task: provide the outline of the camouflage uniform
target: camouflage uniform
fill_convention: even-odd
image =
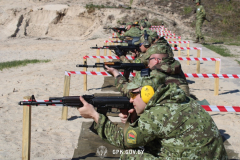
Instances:
[[[165,77],[165,84],[174,83],[175,83],[184,91],[187,96],[190,96],[189,87],[185,76],[181,68],[181,66],[180,62],[176,60],[171,56],[167,57],[169,58],[164,58],[160,63],[155,65],[152,69],[152,70],[156,70],[160,73],[162,74],[163,72],[166,76]],[[150,47],[146,53],[139,58],[138,58],[134,61],[135,63],[140,61],[140,63],[144,63],[147,67],[148,62],[148,58],[153,54],[159,53],[172,55],[172,51],[171,47],[167,42],[167,47],[165,47],[165,52],[163,49],[162,51],[162,46],[165,45],[165,41],[161,37],[160,40],[155,44]],[[118,85],[118,83],[120,83],[119,79],[115,83],[117,87]],[[124,63],[130,63],[125,61]],[[120,56],[123,57],[125,56]]]
[[[201,31],[202,26],[204,21],[206,17],[206,15],[204,7],[202,5],[198,5],[200,6],[197,6],[196,11],[196,20],[197,18],[196,23],[196,42],[199,38],[200,39],[204,40],[204,38]],[[197,3],[200,1],[198,0],[195,2]]]
[[[162,85],[158,87],[150,101],[147,104],[144,111],[136,121],[132,123],[126,122],[124,129],[119,127],[113,123],[104,115],[100,114],[98,122],[94,124],[94,129],[96,129],[101,138],[113,145],[123,149],[136,149],[143,146],[144,148],[144,153],[139,155],[137,154],[127,154],[121,155],[120,159],[145,159],[149,160],[162,159],[210,159],[208,160],[217,159],[228,159],[219,130],[210,115],[194,100],[186,96],[182,90],[175,84],[170,84],[166,86]],[[129,86],[129,89],[134,89]]]
[[[145,59],[145,54],[141,52],[140,52],[138,57],[137,57],[132,61],[128,60],[125,56],[120,56],[120,60],[124,63],[144,63],[147,67],[148,63],[148,62],[146,58]],[[137,46],[137,44],[144,43],[145,39],[144,40],[144,36],[140,36],[142,37],[140,38],[139,42],[135,43]],[[152,39],[150,38],[148,38],[148,43],[150,44],[152,43]]]
[[[140,37],[141,35],[141,33],[139,29],[135,27],[131,27],[130,29],[123,34],[123,36],[121,36],[117,31],[117,36],[118,36],[120,40],[124,40],[124,37]],[[132,25],[132,23],[128,23],[125,25]]]

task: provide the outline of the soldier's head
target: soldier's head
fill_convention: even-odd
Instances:
[[[148,66],[151,70],[156,64],[159,64],[164,58],[168,58],[169,56],[168,51],[168,47],[165,45],[152,45],[149,49],[146,54],[147,55],[146,58],[148,61]]]
[[[132,27],[133,23],[131,22],[127,22],[126,25],[126,29],[128,30]]]
[[[145,34],[141,36],[139,41],[138,41],[141,52],[145,53],[152,44],[152,39],[145,31]]]
[[[143,20],[148,21],[148,18],[146,17],[143,18],[145,19]]]
[[[140,24],[141,30],[144,30],[142,29],[147,28],[147,26],[146,22],[144,22]]]
[[[143,77],[139,74],[136,75],[132,82],[128,83],[127,88],[129,91],[130,99],[130,103],[133,103],[133,105],[137,113],[138,114],[139,114],[143,113],[145,108],[147,104],[150,100],[154,94],[159,85],[163,83],[163,79],[160,74],[156,72],[156,74],[152,74],[149,76],[145,76]]]
[[[200,5],[200,0],[196,0],[195,2],[197,6]]]

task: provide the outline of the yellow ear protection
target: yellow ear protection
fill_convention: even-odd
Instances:
[[[140,94],[143,101],[147,104],[154,94],[155,93],[153,87],[149,85],[145,85],[147,86],[142,87],[141,92]]]
[[[149,48],[151,44],[149,43],[148,39],[149,35],[148,35],[146,30],[144,30],[144,40],[143,44],[145,48]]]

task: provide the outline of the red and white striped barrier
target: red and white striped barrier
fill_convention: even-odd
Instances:
[[[196,61],[221,61],[221,59],[219,58],[205,58],[191,57],[174,57],[175,60],[181,60]]]
[[[240,75],[234,74],[194,74],[196,73],[192,74],[189,74],[185,73],[185,77],[194,78],[226,78],[235,79],[239,79],[240,77]]]
[[[75,74],[90,75],[99,75],[108,76],[112,76],[110,74],[106,72],[102,72],[88,71],[65,71],[65,75],[70,76],[72,75],[70,74]],[[133,77],[134,77],[136,73],[130,73],[130,76]],[[118,72],[122,75],[123,75],[123,72]]]
[[[202,48],[194,47],[171,47],[172,49],[177,50],[202,50]]]
[[[161,34],[157,33],[157,35],[162,36],[175,36],[175,34]]]
[[[166,39],[181,39],[181,37],[163,37]]]
[[[191,74],[187,73],[184,73],[185,77],[194,78],[227,78],[234,79],[232,78],[239,79],[240,77],[240,75],[232,74],[201,74],[189,73]],[[65,71],[65,75],[71,76],[69,75],[74,74],[79,74],[92,75],[96,75],[111,76],[109,73],[105,72],[100,72],[90,71],[92,72],[86,71]],[[135,74],[137,73],[134,72],[130,73],[130,76],[135,76]],[[120,73],[123,74],[123,72]]]
[[[190,57],[174,57],[175,60],[181,60],[196,61],[221,61],[221,59],[219,58],[206,58]],[[121,59],[117,56],[84,56],[83,59],[91,58],[95,58],[96,60],[96,58],[103,59]],[[130,60],[134,60],[135,58],[131,56],[126,56],[126,58]]]
[[[208,105],[202,105],[202,106],[206,111],[219,112],[240,112],[240,107],[238,106],[222,106]]]
[[[151,26],[151,28],[164,28],[164,26]]]
[[[224,106],[208,105],[201,105],[206,111],[217,112],[240,112],[240,107],[238,106]],[[35,100],[35,102],[47,102],[50,100]],[[63,106],[63,104],[51,104],[51,106]],[[39,104],[41,105],[37,105],[40,106],[46,106],[46,104]],[[51,102],[61,102],[56,100],[54,101]],[[28,100],[30,102],[32,100]],[[26,100],[24,100],[24,101],[28,101]]]
[[[92,58],[106,59],[121,59],[117,56],[84,56],[83,59]],[[134,60],[135,58],[131,56],[126,56],[127,59]]]
[[[180,44],[178,43],[182,44],[186,44],[191,42],[189,41],[168,41],[169,44]]]

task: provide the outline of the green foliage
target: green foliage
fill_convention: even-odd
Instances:
[[[92,3],[89,4],[86,4],[85,8],[87,9],[88,13],[96,12],[95,11],[95,9],[109,8],[117,8],[113,6],[96,5],[95,5]]]
[[[184,14],[190,14],[192,12],[192,8],[189,6],[185,7],[184,8]]]
[[[130,0],[130,7],[132,5],[133,1],[134,0]]]
[[[220,45],[218,46],[219,45],[214,45],[204,44],[205,47],[217,53],[222,56],[227,57],[231,57],[235,56],[229,53],[231,52],[226,48],[225,47]]]
[[[240,61],[236,59],[235,61],[240,65]]]
[[[16,60],[18,61],[14,60],[16,61],[1,62],[0,65],[0,70],[2,70],[6,68],[9,68],[21,66],[26,66],[27,64],[34,63],[40,63],[44,62],[45,63],[51,61],[49,60],[39,60],[35,59],[29,60],[30,59],[27,59],[23,60]]]

